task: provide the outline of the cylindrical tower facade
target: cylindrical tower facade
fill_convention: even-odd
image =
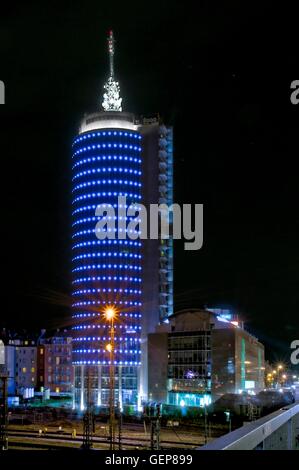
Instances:
[[[124,225],[124,220],[120,221],[120,209],[124,210],[133,203],[141,203],[141,137],[132,115],[120,112],[102,112],[87,116],[82,121],[79,133],[74,140],[72,158],[72,300],[73,362],[75,369],[74,404],[77,408],[85,409],[87,397],[87,384],[90,384],[92,404],[100,406],[109,404],[109,369],[111,356],[106,348],[110,340],[110,326],[105,317],[104,311],[109,306],[113,306],[117,313],[114,326],[115,401],[121,404],[137,404],[138,396],[138,378],[140,365],[141,305],[141,280],[142,260],[140,239],[131,239],[127,232],[119,236],[118,227]],[[100,218],[96,214],[96,207],[105,204],[114,208],[115,234],[100,240],[96,235],[96,225]],[[126,198],[126,207],[119,208],[118,203],[121,196]],[[126,227],[130,219],[125,216]]]

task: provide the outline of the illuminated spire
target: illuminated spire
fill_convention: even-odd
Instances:
[[[113,31],[112,30],[109,32],[108,43],[108,47],[110,66],[110,77],[113,78],[114,78],[114,46],[115,40],[113,35]]]
[[[110,31],[108,38],[108,48],[110,67],[110,75],[107,81],[104,86],[105,93],[104,91],[102,106],[105,111],[122,111],[122,99],[120,96],[120,89],[119,84],[114,78],[114,54],[115,50],[114,46],[115,40],[114,41],[113,31]]]

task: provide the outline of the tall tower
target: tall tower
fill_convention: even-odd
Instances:
[[[84,410],[87,400],[87,383],[91,384],[90,398],[92,403],[99,406],[109,404],[109,379],[111,356],[106,348],[111,339],[109,327],[105,317],[105,308],[113,306],[117,313],[114,332],[115,352],[113,359],[115,375],[115,403],[139,405],[148,398],[147,357],[147,335],[155,330],[157,323],[165,321],[173,312],[173,249],[172,240],[132,240],[128,237],[100,240],[96,237],[95,227],[99,218],[95,214],[98,204],[110,204],[117,210],[118,196],[125,196],[127,208],[131,203],[142,202],[147,208],[151,204],[173,204],[173,145],[172,128],[164,126],[159,117],[148,119],[137,119],[131,114],[122,111],[122,101],[119,84],[115,78],[114,65],[115,41],[111,30],[108,39],[108,49],[110,65],[109,77],[105,84],[102,106],[104,111],[85,116],[73,144],[72,187],[72,234],[73,359],[75,371],[74,406]],[[116,228],[123,223],[116,212]]]
[[[127,205],[141,201],[141,136],[132,114],[121,112],[121,102],[119,86],[114,77],[114,44],[113,33],[110,32],[108,40],[110,63],[110,75],[104,87],[105,91],[102,105],[105,111],[85,116],[81,123],[80,130],[73,143],[72,190],[72,262],[73,362],[75,369],[74,405],[85,409],[87,397],[87,379],[91,384],[91,402],[96,405],[107,405],[109,401],[109,369],[111,358],[107,346],[110,340],[109,324],[105,317],[105,308],[113,306],[116,312],[114,336],[115,347],[113,360],[115,367],[115,402],[122,404],[136,404],[141,356],[140,346],[141,328],[141,241],[127,238],[99,240],[96,236],[95,227],[99,218],[95,216],[96,207],[100,204],[111,204],[117,212],[118,196],[125,196]],[[116,214],[116,228],[119,222]]]
[[[170,238],[166,240],[144,240],[142,248],[143,255],[142,270],[142,283],[143,287],[142,296],[142,332],[141,341],[142,361],[140,387],[142,396],[150,400],[148,393],[148,333],[154,333],[158,323],[168,322],[168,318],[173,314],[173,240]],[[173,203],[173,128],[163,124],[160,118],[156,116],[151,118],[143,118],[140,122],[139,130],[142,136],[142,177],[143,181],[142,194],[142,203],[149,209],[150,204],[166,204],[170,207]],[[171,211],[170,213],[170,225],[172,222]]]

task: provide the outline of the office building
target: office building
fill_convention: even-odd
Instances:
[[[208,310],[188,309],[176,313],[168,319],[170,323],[158,326],[155,333],[149,334],[149,367],[148,371],[149,399],[155,401],[181,406],[203,406],[209,404],[225,393],[239,393],[243,392],[258,393],[264,386],[264,347],[258,340],[245,330],[242,323],[234,317],[226,317]]]
[[[111,325],[106,317],[107,308],[113,309],[115,316],[113,340],[115,344],[112,361],[115,368],[115,403],[141,406],[141,402],[147,399],[147,336],[159,321],[165,321],[173,310],[173,251],[172,240],[153,240],[133,239],[127,226],[133,217],[125,214],[112,215],[115,225],[113,229],[116,233],[113,239],[100,239],[96,235],[96,225],[100,218],[94,213],[99,204],[109,206],[118,211],[119,196],[126,198],[121,209],[125,210],[132,204],[171,203],[173,195],[172,154],[173,141],[172,130],[161,124],[160,118],[142,119],[123,111],[119,85],[114,76],[114,37],[110,31],[108,42],[110,65],[110,75],[104,87],[105,91],[102,104],[104,111],[85,115],[81,122],[79,132],[73,141],[72,168],[72,309],[73,363],[75,372],[74,385],[75,406],[82,409],[86,408],[88,383],[91,390],[90,399],[95,406],[107,405],[109,401],[109,380],[111,360]]]

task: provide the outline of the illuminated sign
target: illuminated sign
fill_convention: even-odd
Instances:
[[[251,389],[255,388],[255,381],[247,380],[245,380],[245,389]]]

